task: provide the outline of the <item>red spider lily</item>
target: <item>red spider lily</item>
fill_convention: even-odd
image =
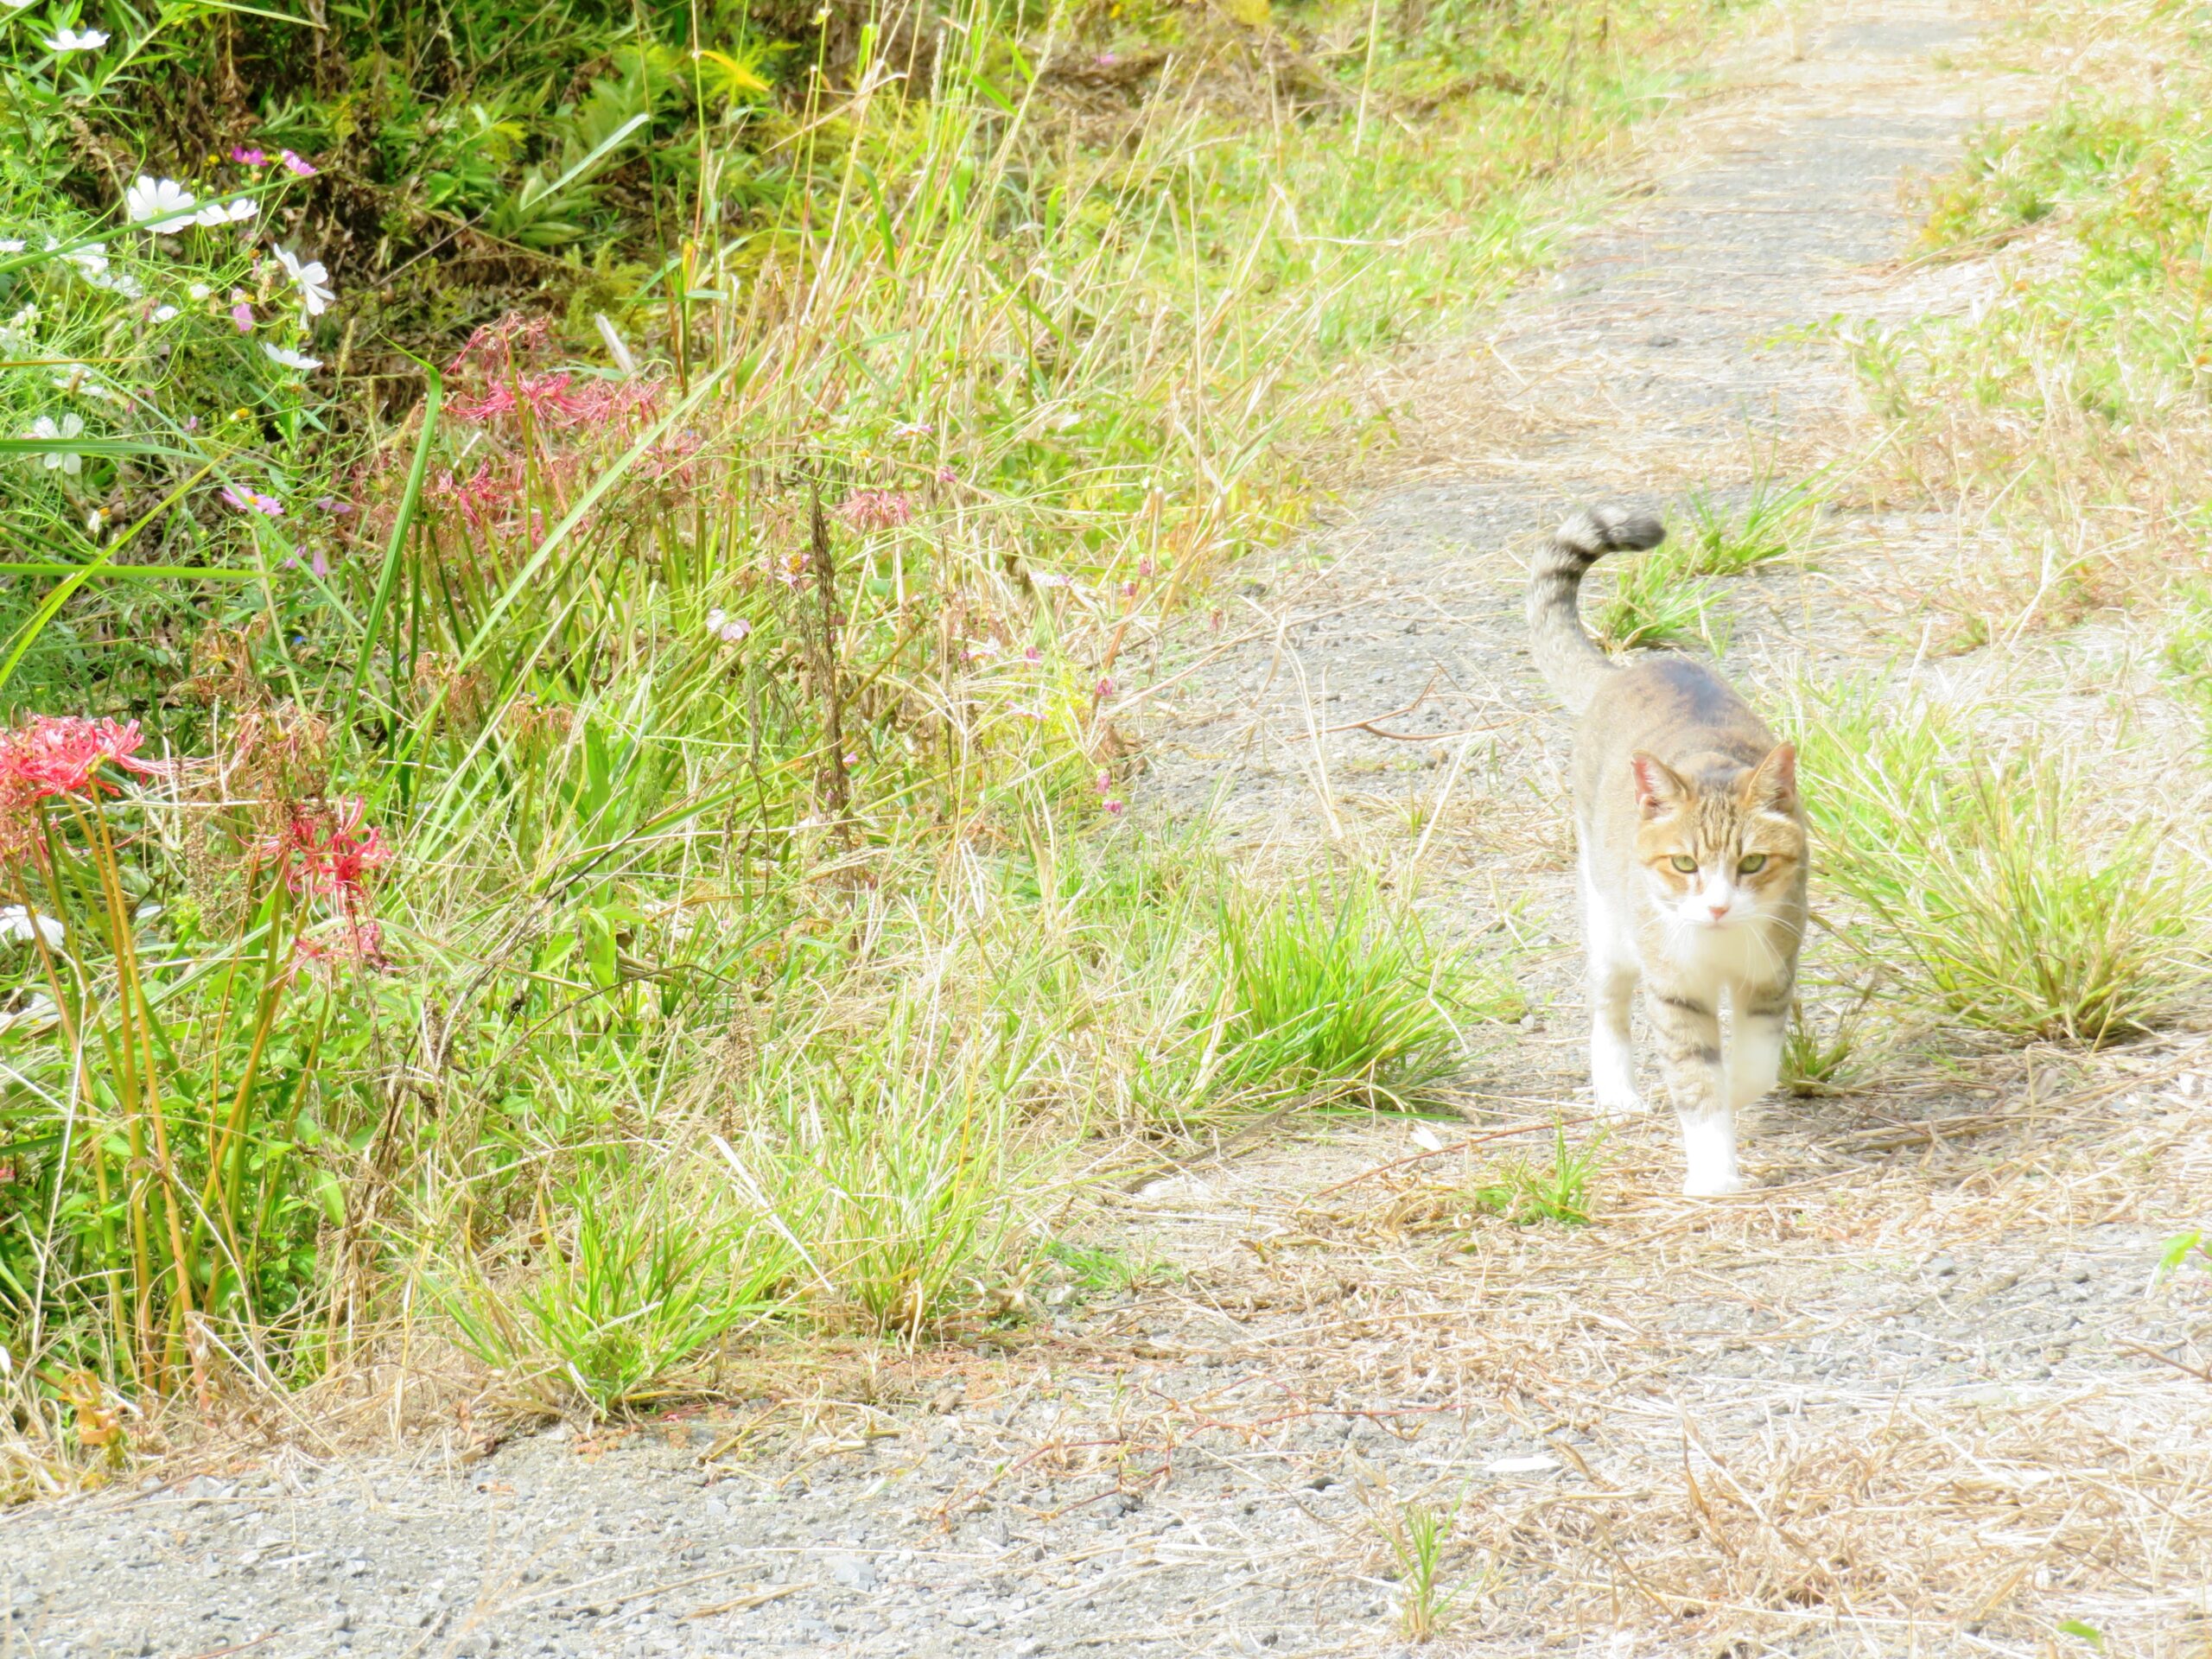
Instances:
[[[14,731],[0,735],[0,776],[25,803],[63,794],[96,796],[104,789],[112,791],[117,786],[97,774],[104,764],[143,775],[158,775],[168,770],[162,764],[134,758],[144,740],[136,721],[126,723],[76,716],[34,716]]]
[[[448,374],[458,374],[474,364],[483,365],[487,371],[511,364],[518,353],[545,349],[550,340],[551,322],[547,318],[527,318],[512,313],[496,321],[479,327],[445,369]]]
[[[907,524],[912,517],[912,505],[906,495],[892,491],[870,489],[856,491],[837,507],[837,512],[854,529],[863,531],[887,530]]]
[[[372,920],[364,921],[349,916],[333,926],[298,935],[295,941],[295,959],[326,984],[334,981],[341,964],[352,963],[381,972],[390,967],[379,925]]]
[[[258,846],[259,855],[277,862],[289,887],[295,894],[308,893],[337,899],[351,920],[356,906],[365,900],[372,873],[390,861],[391,852],[377,827],[363,825],[364,804],[357,798],[334,804],[294,804],[283,830]]]
[[[557,371],[534,376],[519,375],[490,380],[481,398],[457,401],[450,407],[456,418],[481,424],[527,411],[531,423],[541,429],[557,429],[608,424],[619,417],[649,412],[655,401],[655,389],[646,385],[592,380],[578,385],[569,372]]]

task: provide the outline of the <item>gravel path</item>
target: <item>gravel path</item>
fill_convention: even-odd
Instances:
[[[563,1430],[500,1442],[455,1431],[404,1458],[343,1455],[276,1423],[277,1450],[187,1478],[43,1505],[0,1518],[0,1655],[1383,1655],[1407,1649],[1420,1605],[1402,1560],[1425,1514],[1445,1518],[1434,1654],[2044,1654],[2074,1619],[2133,1655],[2201,1655],[2212,1646],[2212,1424],[2210,1274],[2151,1281],[2158,1247],[2212,1189],[2212,1050],[2191,1035],[2086,1062],[2049,1054],[1974,1056],[1846,1099],[1773,1105],[1746,1138],[1760,1191],[1739,1204],[1684,1202],[1665,1125],[1610,1144],[1589,1228],[1506,1227],[1469,1197],[1580,1084],[1559,719],[1527,669],[1516,555],[1573,499],[1743,486],[1763,461],[1800,476],[1836,437],[1850,385],[1829,350],[1779,339],[1803,324],[1942,303],[1974,276],[1900,269],[1899,174],[1937,162],[1980,111],[2034,91],[1950,66],[1966,14],[1931,0],[1821,9],[1800,58],[1766,62],[1751,90],[1681,118],[1652,182],[1484,338],[1420,365],[1420,441],[1438,464],[1225,595],[1221,638],[1153,708],[1155,762],[1140,810],[1215,808],[1256,861],[1310,861],[1336,842],[1409,872],[1466,933],[1510,935],[1535,1010],[1468,1101],[1479,1125],[1338,1118],[1145,1188],[1095,1222],[1136,1283],[1060,1288],[1050,1313],[988,1344],[896,1358],[832,1345],[813,1358],[810,1389],[592,1437]],[[1963,550],[1949,518],[1858,512],[1834,531],[1819,572],[1745,579],[1731,594],[1731,671],[1752,690],[1912,645],[1909,578]]]

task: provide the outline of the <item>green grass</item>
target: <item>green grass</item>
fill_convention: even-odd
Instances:
[[[1396,1615],[1401,1636],[1412,1643],[1424,1643],[1446,1632],[1463,1592],[1446,1586],[1442,1579],[1443,1555],[1452,1533],[1451,1517],[1427,1504],[1414,1503],[1404,1505],[1382,1529],[1395,1567],[1400,1587]]]
[[[1220,930],[1229,1016],[1219,1038],[1224,1075],[1249,1090],[1406,1106],[1456,1073],[1465,1059],[1459,1022],[1479,1013],[1466,996],[1472,984],[1459,953],[1435,950],[1417,912],[1387,898],[1371,878],[1353,872],[1329,882],[1300,884],[1225,912]]]
[[[1777,561],[1802,561],[1819,531],[1824,495],[1810,484],[1780,485],[1769,474],[1761,474],[1740,508],[1730,508],[1708,491],[1693,489],[1685,499],[1681,518],[1687,521],[1674,527],[1672,538],[1681,549],[1681,569],[1686,575],[1733,576]]]
[[[1781,1079],[1783,1086],[1799,1096],[1818,1096],[1841,1091],[1865,1057],[1865,1027],[1870,997],[1864,994],[1848,1007],[1842,1010],[1824,1030],[1800,1001],[1793,1000],[1783,1049]]]
[[[1491,1178],[1471,1189],[1470,1196],[1476,1209],[1518,1226],[1548,1224],[1572,1227],[1587,1226],[1593,1221],[1594,1183],[1603,1166],[1601,1135],[1578,1145],[1570,1145],[1563,1125],[1555,1126],[1554,1142],[1548,1162],[1517,1157],[1503,1161]]]
[[[509,1397],[556,1413],[580,1412],[598,1419],[661,1398],[675,1379],[741,1325],[764,1323],[776,1315],[800,1266],[799,1254],[778,1231],[738,1212],[704,1185],[677,1199],[661,1186],[648,1191],[633,1179],[586,1177],[548,1198],[546,1236],[531,1262],[505,1280],[487,1279],[480,1262],[463,1262],[459,1282],[441,1287],[441,1300],[464,1346],[494,1370]]]
[[[1811,712],[1802,726],[1806,798],[1816,835],[1815,868],[1861,916],[1837,931],[1843,944],[1897,974],[1904,989],[1948,1017],[2006,1036],[2097,1045],[2149,1029],[2201,990],[2208,963],[2206,921],[2212,883],[2202,859],[2155,812],[2126,810],[2111,798],[2096,760],[2039,741],[2001,747],[1911,696],[1863,686],[1840,693]]]
[[[1592,616],[1592,629],[1598,639],[1611,650],[1624,650],[1702,643],[1718,655],[1726,651],[1726,630],[1713,613],[1719,593],[1717,584],[1694,573],[1700,567],[1700,550],[1692,544],[1671,541],[1654,550],[1622,560],[1611,561],[1613,582]]]

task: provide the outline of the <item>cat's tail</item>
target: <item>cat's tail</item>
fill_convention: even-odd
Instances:
[[[1589,567],[1608,551],[1645,550],[1660,544],[1667,532],[1655,513],[1613,505],[1580,509],[1562,523],[1541,549],[1533,565],[1526,606],[1534,658],[1546,682],[1573,714],[1581,714],[1613,665],[1585,631],[1579,615],[1579,588]]]

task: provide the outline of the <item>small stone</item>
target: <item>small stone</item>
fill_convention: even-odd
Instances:
[[[871,1592],[878,1587],[878,1579],[869,1562],[861,1557],[847,1554],[829,1556],[824,1564],[833,1581],[846,1588],[863,1592]]]

